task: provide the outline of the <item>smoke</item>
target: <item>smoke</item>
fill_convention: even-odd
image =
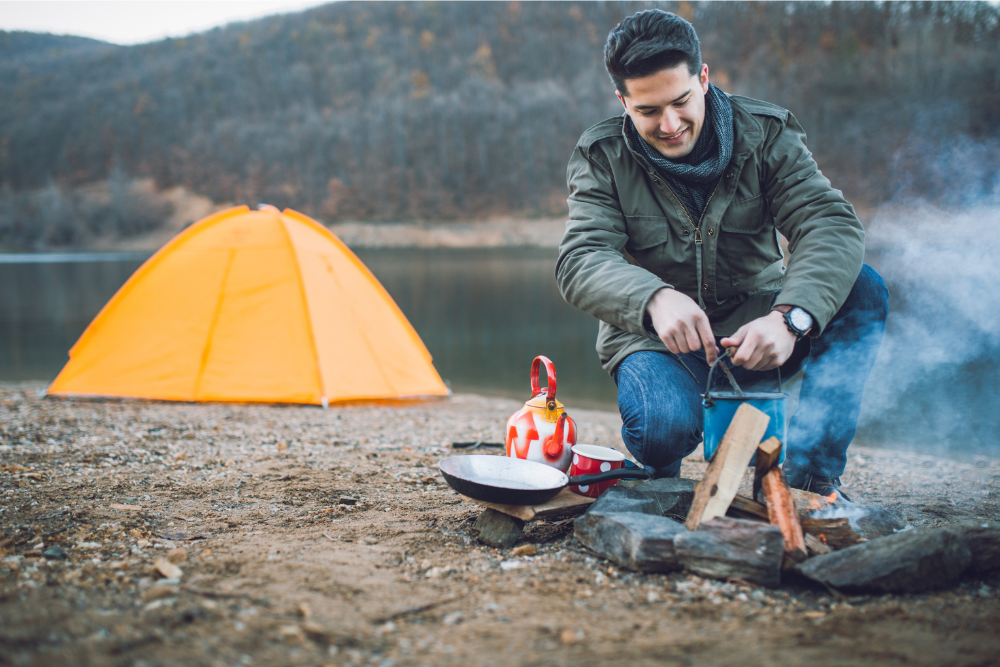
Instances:
[[[896,200],[881,209],[868,226],[868,262],[882,275],[890,290],[890,311],[882,347],[868,381],[859,426],[860,441],[978,453],[1000,451],[1000,293],[1000,164],[996,142],[972,142],[964,138],[946,151],[924,151],[925,166],[916,177],[910,172],[899,179],[900,189]],[[904,160],[918,152],[911,148],[901,153]]]

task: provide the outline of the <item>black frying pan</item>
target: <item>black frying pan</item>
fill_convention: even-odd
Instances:
[[[606,472],[570,477],[558,470],[545,464],[503,456],[483,455],[465,455],[443,458],[439,464],[439,469],[450,486],[459,493],[474,499],[501,504],[520,505],[534,505],[543,503],[554,497],[567,485],[587,485],[613,479],[638,478],[649,478],[650,474],[642,468],[623,468]]]

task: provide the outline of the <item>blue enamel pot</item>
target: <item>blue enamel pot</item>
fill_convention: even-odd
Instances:
[[[728,352],[715,361],[710,369],[706,390],[703,395],[704,447],[704,456],[706,461],[710,461],[719,445],[737,410],[744,403],[748,403],[768,415],[770,420],[762,441],[775,436],[785,445],[787,441],[786,401],[788,394],[782,392],[780,370],[778,372],[778,392],[743,392],[736,383],[729,369],[723,361],[729,357]],[[721,365],[720,375],[725,375],[731,387],[731,391],[713,391],[713,380],[718,379],[714,372]],[[779,463],[784,463],[786,446],[782,446]],[[750,466],[756,462],[752,459]]]

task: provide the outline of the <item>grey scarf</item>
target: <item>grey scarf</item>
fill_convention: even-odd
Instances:
[[[692,151],[685,157],[675,160],[667,159],[641,137],[628,115],[625,120],[625,131],[629,133],[629,140],[655,168],[679,197],[694,221],[700,220],[708,199],[714,186],[726,168],[732,156],[734,136],[732,107],[728,98],[720,89],[710,83],[705,105],[705,120],[699,137]]]

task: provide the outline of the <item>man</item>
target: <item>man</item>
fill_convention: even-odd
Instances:
[[[805,144],[805,133],[790,112],[766,102],[726,94],[711,84],[693,26],[675,15],[654,8],[628,17],[610,32],[605,49],[605,63],[625,113],[586,130],[576,146],[567,169],[570,217],[559,251],[555,278],[566,301],[601,320],[597,349],[603,365],[616,381],[624,442],[633,455],[656,476],[677,476],[681,462],[702,440],[702,398],[709,367],[723,349],[735,349],[731,359],[735,379],[745,387],[775,387],[778,368],[785,379],[803,369],[798,407],[788,427],[785,470],[792,486],[847,500],[839,485],[858,418],[863,390],[884,332],[888,293],[879,275],[863,263],[864,232],[852,206],[821,173]],[[787,239],[790,258],[786,270],[776,230]]]

